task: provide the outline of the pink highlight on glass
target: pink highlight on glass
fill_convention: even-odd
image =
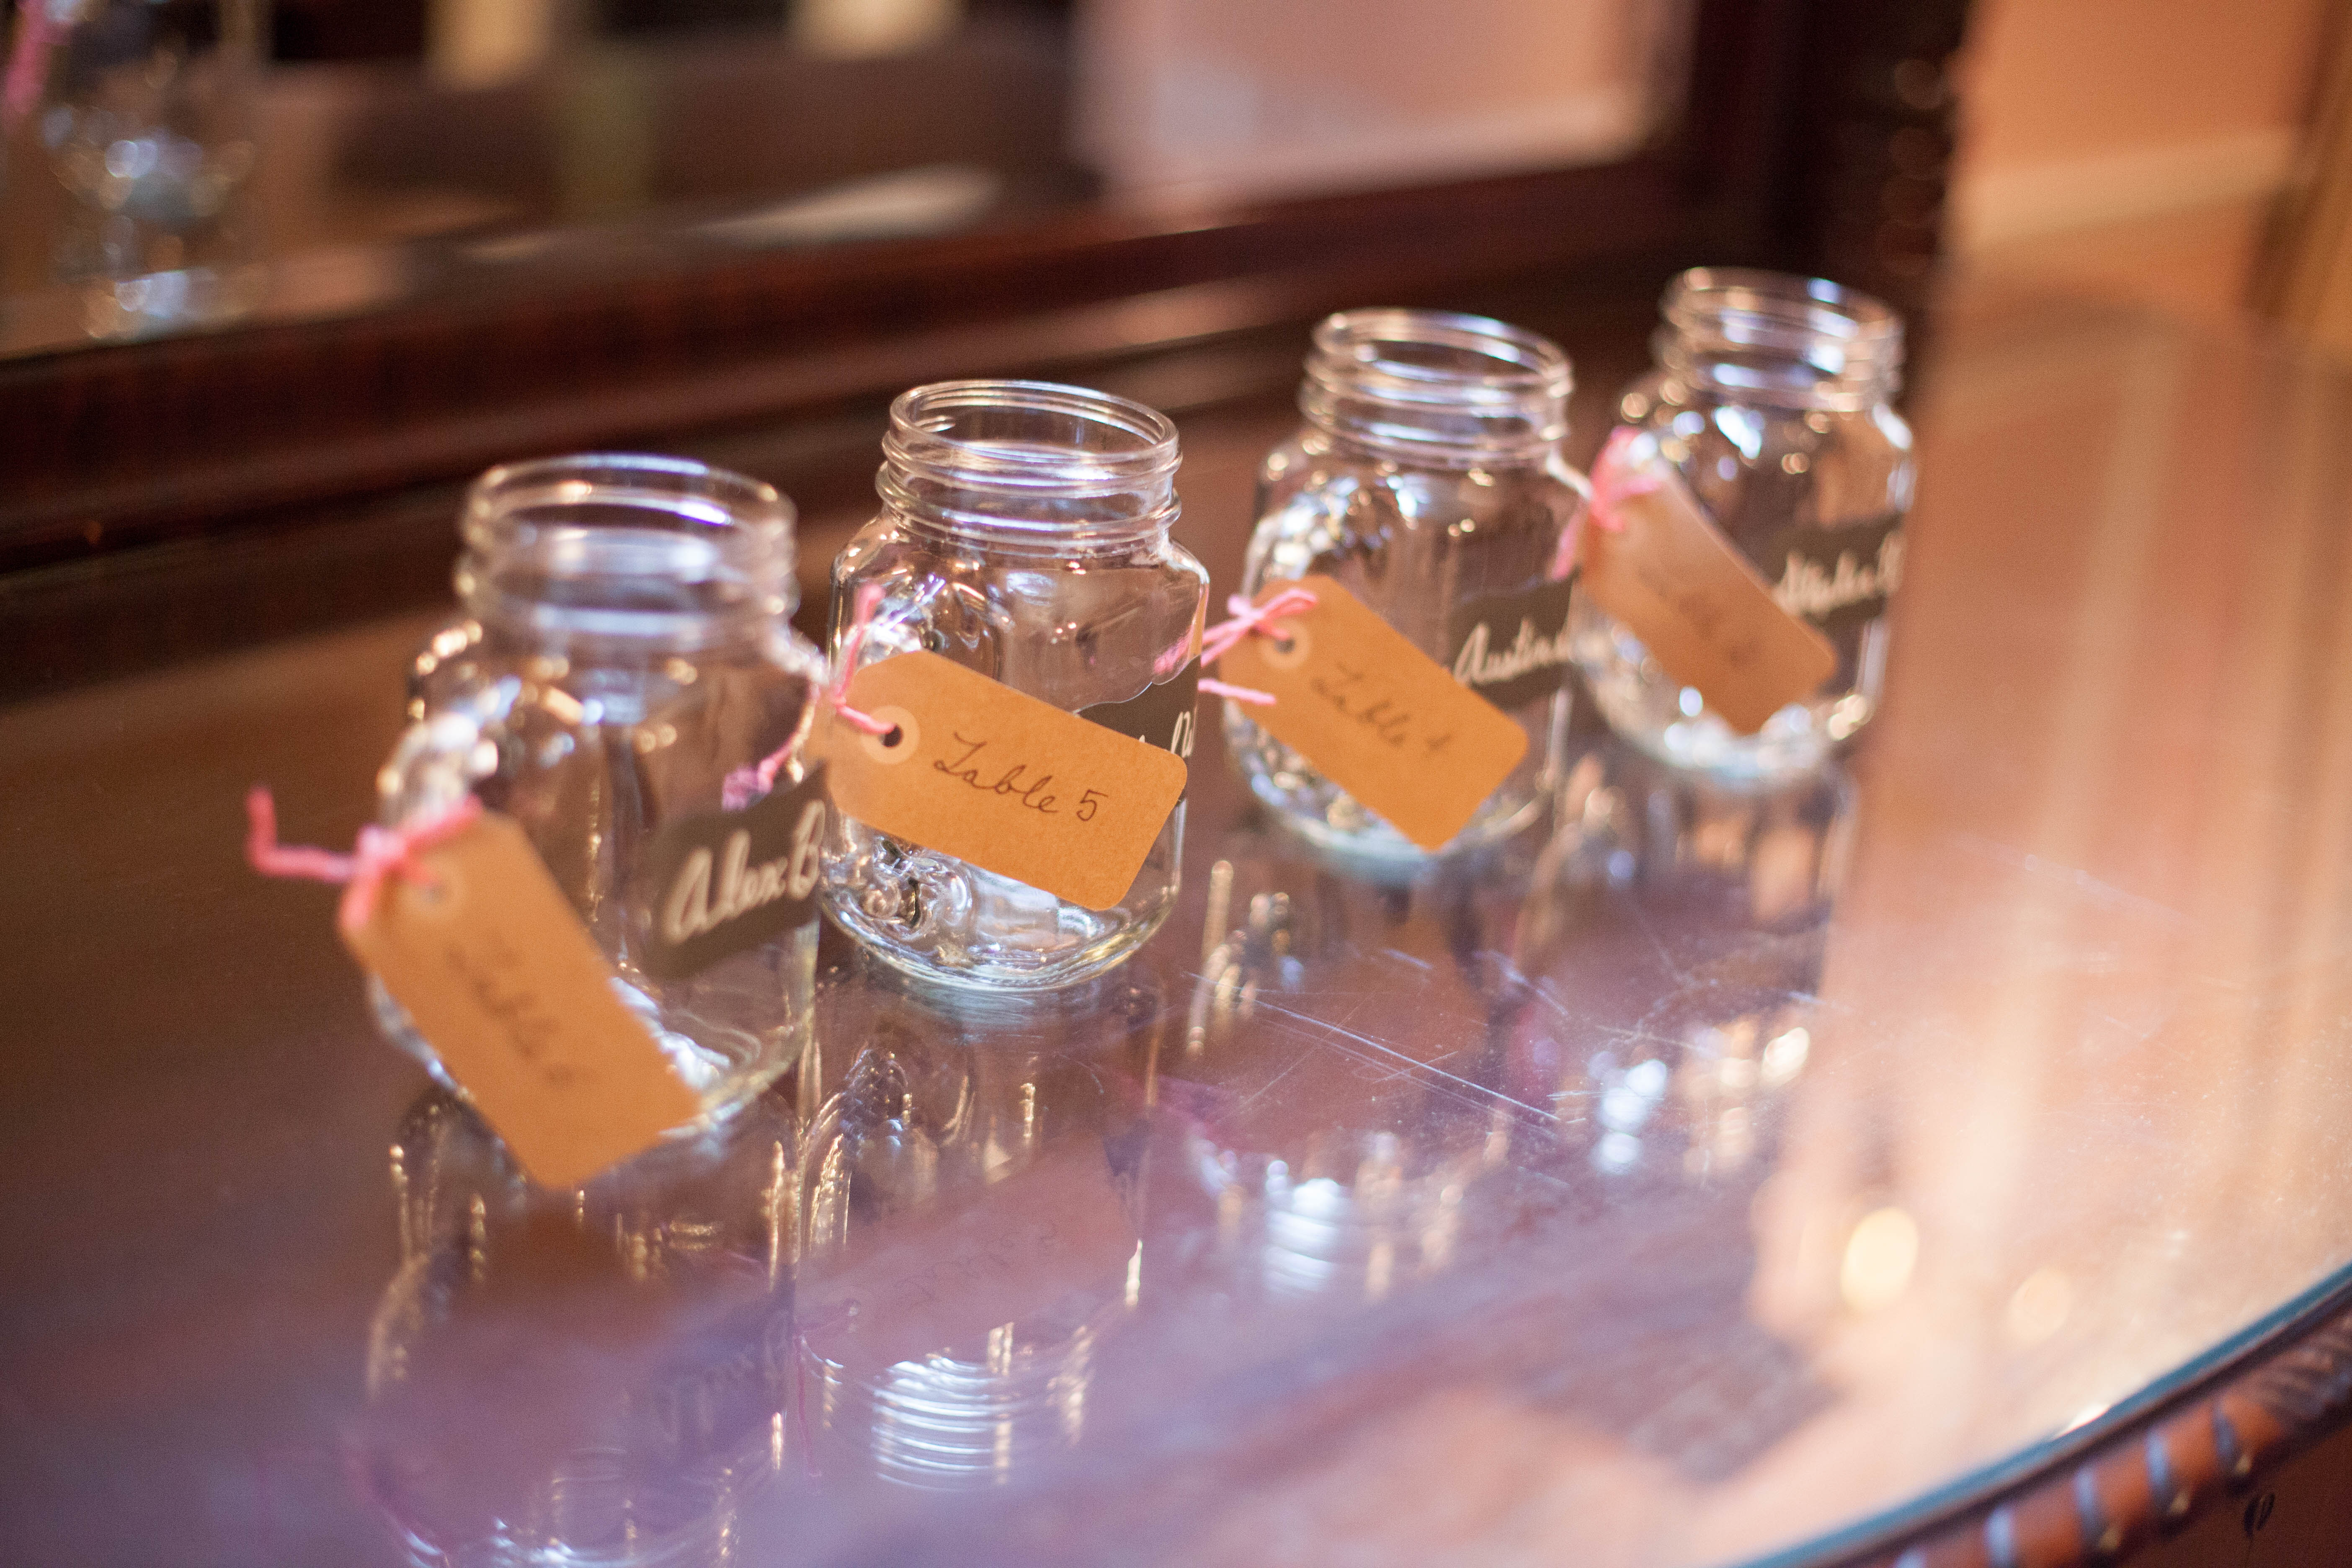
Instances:
[[[0,86],[0,122],[13,128],[36,107],[46,81],[47,58],[59,29],[49,10],[48,0],[25,0],[18,9],[18,24],[5,74],[5,86]]]

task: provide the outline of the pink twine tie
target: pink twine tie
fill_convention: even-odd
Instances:
[[[1241,594],[1229,597],[1226,607],[1232,618],[1202,632],[1200,654],[1205,665],[1216,663],[1251,635],[1270,635],[1269,624],[1285,616],[1312,609],[1318,602],[1313,590],[1295,585],[1285,588],[1261,605],[1254,605]],[[1276,700],[1269,693],[1204,678],[1199,684],[1201,691],[1251,705],[1270,706]]]
[[[1193,640],[1189,633],[1184,639],[1164,650],[1154,659],[1153,671],[1156,679],[1163,680],[1180,671],[1196,657]]]
[[[835,675],[821,699],[843,722],[864,733],[877,736],[887,734],[895,726],[849,705],[845,693],[854,674],[883,590],[877,584],[859,589]],[[776,774],[798,745],[797,737],[756,763],[731,771],[722,782],[722,808],[730,811],[740,810],[772,790]]]
[[[879,736],[887,733],[893,726],[847,704],[845,692],[856,672],[883,590],[876,584],[860,588],[855,602],[853,617],[837,666],[835,680],[824,695],[838,717],[864,733]],[[773,757],[762,764],[772,780]]]
[[[373,918],[382,885],[389,878],[401,878],[430,888],[436,880],[417,858],[424,852],[451,840],[469,827],[483,813],[479,801],[468,795],[446,811],[398,829],[370,825],[361,829],[352,854],[344,855],[316,847],[282,846],[278,842],[274,801],[267,785],[255,785],[247,797],[249,829],[246,848],[247,859],[257,872],[270,877],[305,879],[346,886],[337,918],[347,934],[361,930]]]
[[[1589,514],[1597,525],[1612,532],[1623,531],[1624,523],[1617,510],[1626,499],[1660,492],[1666,484],[1663,477],[1633,463],[1629,453],[1638,436],[1632,428],[1621,426],[1612,432],[1592,469],[1592,493]]]
[[[1639,435],[1632,427],[1620,426],[1612,430],[1593,465],[1586,515],[1563,534],[1551,575],[1556,580],[1565,578],[1578,557],[1582,527],[1586,520],[1606,531],[1622,532],[1625,525],[1618,509],[1627,499],[1658,492],[1665,486],[1663,477],[1633,463],[1629,454]]]
[[[1254,706],[1271,706],[1277,700],[1271,693],[1224,682],[1204,676],[1196,684],[1199,692]]]

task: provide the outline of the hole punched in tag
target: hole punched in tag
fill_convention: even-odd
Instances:
[[[1261,654],[1266,664],[1276,669],[1294,670],[1305,665],[1312,655],[1313,642],[1307,628],[1300,621],[1277,621],[1266,628],[1266,636]]]
[[[463,879],[461,875],[447,868],[446,865],[433,881],[416,883],[410,894],[411,900],[419,908],[419,911],[439,917],[451,913],[462,903]]]
[[[871,710],[871,718],[887,727],[879,732],[863,735],[860,739],[861,749],[875,761],[887,766],[894,766],[913,758],[920,751],[921,727],[910,711],[900,706],[884,706]]]

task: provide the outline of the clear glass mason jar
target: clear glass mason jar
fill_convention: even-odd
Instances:
[[[1012,381],[960,381],[913,389],[894,403],[877,485],[884,508],[835,560],[831,632],[836,662],[846,658],[854,607],[866,588],[880,591],[856,666],[926,649],[1051,705],[1073,711],[1129,701],[1184,675],[1206,590],[1206,571],[1169,535],[1180,510],[1172,483],[1180,451],[1173,424],[1151,408],[1084,388]],[[1054,987],[1096,974],[1131,953],[1162,922],[1177,897],[1184,805],[1179,802],[1123,899],[1097,910],[885,834],[838,813],[826,860],[826,904],[840,924],[887,963],[932,979],[990,985]]]
[[[114,336],[231,317],[250,307],[257,294],[253,226],[244,194],[256,166],[268,49],[268,0],[31,0],[17,8],[18,30],[7,89],[39,89],[42,100],[32,115],[50,169],[68,197],[55,226],[50,271],[58,281],[80,285],[86,328],[92,336]],[[33,107],[14,101],[0,107],[0,121]]]
[[[1528,735],[1526,756],[1445,849],[1449,852],[1499,841],[1531,821],[1560,762],[1568,713],[1563,656],[1549,656],[1565,621],[1570,563],[1562,547],[1584,506],[1583,482],[1559,456],[1572,375],[1567,355],[1542,337],[1484,317],[1388,308],[1335,313],[1316,328],[1298,400],[1306,423],[1266,458],[1259,472],[1255,524],[1241,587],[1252,598],[1268,583],[1327,574],[1516,720]],[[1223,718],[1230,753],[1255,793],[1278,817],[1319,846],[1379,861],[1417,862],[1425,853],[1255,722],[1247,707],[1228,701]],[[1473,642],[1506,653],[1522,619],[1541,629],[1534,657],[1514,677],[1490,685],[1462,667]]]
[[[804,743],[826,676],[820,655],[786,624],[794,596],[792,508],[771,486],[689,461],[646,456],[589,454],[494,468],[473,485],[465,506],[455,584],[463,613],[420,652],[411,676],[410,725],[379,778],[381,822],[394,826],[442,812],[468,793],[519,821],[614,971],[617,993],[646,1024],[709,1118],[731,1110],[788,1068],[806,1043],[818,926],[812,919],[684,974],[649,959],[664,882],[656,841],[666,826],[720,811],[747,769],[781,752],[775,792],[808,782]],[[388,1034],[454,1089],[433,1048],[379,986],[376,1008]]]
[[[1739,734],[1665,672],[1624,626],[1579,595],[1570,644],[1600,710],[1618,734],[1663,761],[1737,781],[1773,782],[1815,768],[1874,716],[1887,648],[1885,608],[1902,574],[1904,521],[1913,500],[1912,431],[1888,402],[1898,387],[1905,343],[1901,320],[1880,300],[1825,281],[1752,269],[1700,268],[1683,273],[1666,289],[1654,349],[1657,365],[1621,396],[1619,424],[1652,438],[1726,537],[1755,564],[1782,605],[1828,636],[1839,658],[1835,671],[1810,698],[1786,705],[1752,735]]]

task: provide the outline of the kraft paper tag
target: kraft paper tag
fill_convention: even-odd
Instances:
[[[649,1031],[611,989],[612,972],[519,825],[510,817],[487,813],[461,835],[417,857],[434,885],[405,877],[386,878],[367,925],[343,937],[361,963],[379,977],[535,1182],[554,1188],[570,1187],[651,1143],[699,1111],[698,1098],[677,1078]]]
[[[1618,496],[1613,510],[1622,531],[1590,524],[1583,533],[1580,575],[1584,594],[1638,637],[1674,680],[1695,689],[1736,731],[1753,734],[1780,708],[1814,692],[1837,668],[1834,648],[1820,632],[1780,607],[1764,580],[1709,520],[1678,473],[1661,462],[1642,464],[1642,472],[1661,481],[1655,492]]]
[[[667,823],[646,850],[643,878],[650,900],[637,961],[647,974],[665,980],[682,979],[817,918],[815,898],[827,811],[824,767],[820,763],[798,785],[773,791],[740,812],[701,812]]]
[[[1069,1293],[1098,1286],[1134,1253],[1138,1236],[1118,1194],[1101,1148],[1094,1145],[1045,1155],[1025,1168],[982,1188],[968,1203],[946,1212],[894,1216],[878,1224],[834,1258],[805,1260],[795,1293],[795,1313],[809,1348],[832,1362],[868,1368],[893,1364],[963,1342],[1054,1304]]]
[[[1553,696],[1564,683],[1570,658],[1569,617],[1572,593],[1571,581],[1546,582],[1517,593],[1479,596],[1458,606],[1449,615],[1446,664],[1455,679],[1506,711]]]
[[[834,722],[822,739],[836,808],[845,816],[1093,910],[1108,909],[1125,896],[1186,785],[1186,763],[1177,755],[1020,692],[933,653],[897,655],[859,669],[846,690],[848,705],[893,725],[897,733],[872,737]]]
[[[1240,642],[1221,662],[1220,679],[1272,694],[1273,706],[1249,708],[1248,716],[1423,849],[1436,850],[1455,836],[1520,761],[1528,742],[1521,726],[1463,684],[1331,578],[1317,574],[1297,583],[1316,594],[1316,605]],[[1259,603],[1295,584],[1277,581],[1261,590]]]

